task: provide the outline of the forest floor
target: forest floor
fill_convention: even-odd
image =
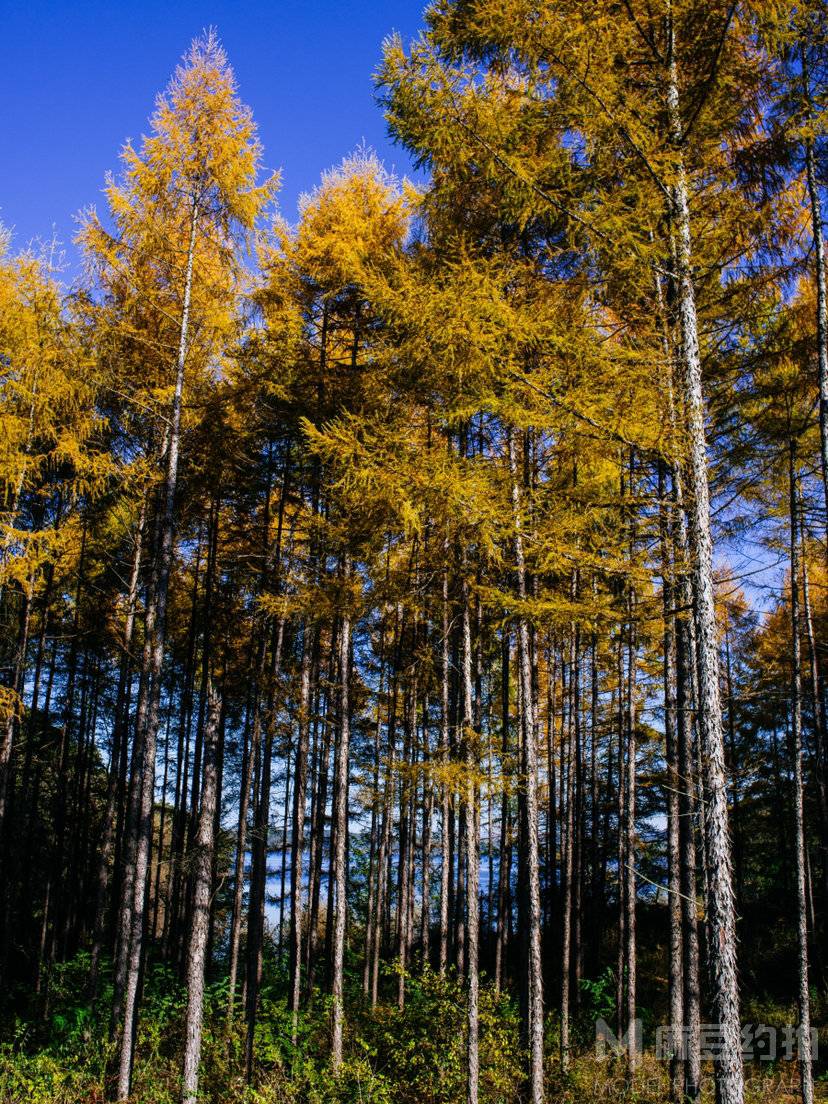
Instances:
[[[406,1005],[401,1011],[392,996],[396,979],[391,970],[385,977],[388,1000],[373,1009],[361,999],[358,972],[352,973],[344,1066],[338,1079],[331,1076],[327,1055],[328,1005],[321,997],[301,1017],[299,1044],[292,1050],[283,976],[275,968],[266,979],[256,1031],[256,1063],[251,1086],[244,1076],[244,1026],[239,1003],[228,1027],[226,982],[218,981],[208,988],[199,1100],[214,1104],[465,1104],[463,991],[456,979],[428,973],[406,979]],[[53,973],[48,1007],[3,1009],[0,1042],[0,1104],[103,1104],[114,1049],[107,1039],[111,991],[105,986],[95,1002],[86,996],[87,957],[81,956]],[[547,1099],[550,1104],[664,1104],[669,1098],[669,1067],[646,1046],[632,1087],[628,1082],[623,1059],[596,1054],[594,1024],[609,1009],[591,1006],[588,989],[574,1028],[571,1066],[564,1075],[559,1061],[557,1024],[553,1014],[547,1020]],[[133,1099],[136,1104],[179,1104],[185,992],[167,968],[156,965],[147,978],[137,1047]],[[481,990],[481,1104],[521,1104],[523,1067],[517,1003],[484,985]],[[745,1104],[791,1104],[800,1098],[797,1063],[781,1059],[747,1063]],[[744,1010],[759,1023],[776,1027],[780,1041],[792,1010],[778,1004],[751,1005]],[[828,1072],[823,1061],[816,1066],[816,1100],[828,1101]],[[712,1064],[705,1062],[702,1101],[709,1104],[714,1100]],[[828,1054],[828,1032],[820,1031],[821,1054]],[[650,1040],[645,1018],[645,1045]]]

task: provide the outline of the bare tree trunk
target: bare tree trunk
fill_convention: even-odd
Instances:
[[[291,930],[289,1007],[292,1014],[291,1041],[295,1048],[298,1038],[298,1018],[301,990],[302,941],[302,886],[304,835],[304,826],[306,810],[306,792],[310,710],[310,686],[312,650],[309,634],[309,627],[306,622],[303,631],[300,682],[299,727],[294,778],[293,824],[290,881],[291,889]]]
[[[280,615],[274,635],[272,656],[269,664],[268,715],[263,721],[264,734],[258,795],[251,844],[251,872],[248,914],[246,979],[246,1026],[245,1063],[247,1080],[251,1081],[253,1068],[255,1029],[261,980],[264,932],[264,912],[267,877],[267,850],[270,822],[270,807],[272,759],[277,698],[273,682],[280,668],[285,628],[285,617]]]
[[[371,801],[371,819],[367,908],[363,973],[363,992],[366,997],[370,996],[373,971],[374,935],[379,922],[378,901],[381,869],[379,859],[381,821],[380,792],[380,757],[382,725],[382,705],[385,682],[385,624],[384,619],[381,624],[379,651],[379,674],[376,710],[376,722],[374,727],[373,770]]]
[[[722,1034],[722,1047],[716,1066],[716,1081],[720,1104],[743,1104],[744,1095],[736,945],[737,941],[731,848],[728,825],[725,759],[720,696],[713,581],[712,543],[706,449],[705,415],[692,259],[690,210],[684,165],[679,161],[671,194],[672,217],[676,234],[676,300],[681,336],[681,356],[684,372],[683,388],[688,444],[688,522],[694,587],[699,686],[699,724],[705,771],[706,813],[705,834],[708,874],[708,912],[711,936],[708,952],[714,1008]],[[667,103],[671,142],[679,152],[684,138],[679,107],[678,78],[671,23],[668,63]]]
[[[509,893],[511,870],[511,853],[508,847],[509,831],[509,795],[506,778],[506,768],[510,742],[509,731],[510,709],[510,637],[508,629],[504,627],[501,648],[501,722],[502,726],[501,741],[500,769],[501,803],[498,872],[497,917],[495,960],[495,987],[498,992],[502,987],[509,926],[507,922],[506,910]]]
[[[789,471],[790,565],[791,651],[792,678],[791,685],[791,725],[794,785],[794,818],[797,896],[798,978],[799,1039],[798,1044],[802,1104],[813,1104],[814,1095],[812,1066],[809,980],[808,925],[806,888],[806,855],[802,763],[802,718],[800,588],[799,507],[799,495],[795,439],[792,434],[790,442]]]
[[[466,772],[464,803],[466,858],[466,950],[467,972],[467,1077],[466,1104],[477,1104],[479,1092],[479,890],[478,793],[477,774],[479,767],[479,734],[473,730],[472,646],[469,592],[464,552],[463,559],[462,600],[462,714]]]
[[[450,881],[451,865],[450,793],[448,784],[444,781],[441,785],[441,857],[439,943],[438,969],[441,975],[445,974],[448,958]],[[450,751],[449,730],[450,635],[448,567],[446,562],[442,574],[441,635],[441,709],[440,754],[443,767],[447,766]],[[444,545],[444,557],[448,558],[448,541]]]
[[[743,863],[739,783],[739,768],[736,741],[735,706],[730,638],[730,610],[725,605],[724,616],[724,670],[727,701],[726,705],[727,725],[727,749],[729,757],[729,775],[731,782],[731,831],[734,872],[734,896],[738,908],[742,899]]]
[[[570,638],[569,687],[569,696],[566,727],[566,748],[562,745],[560,770],[562,790],[561,812],[562,816],[562,845],[561,956],[561,1021],[560,1048],[561,1068],[567,1072],[570,1062],[571,934],[574,819],[574,728],[578,721],[579,708],[578,697],[578,642],[573,625]]]
[[[635,1028],[637,989],[637,919],[636,915],[637,889],[635,862],[636,850],[636,767],[637,763],[636,714],[636,658],[635,595],[633,590],[628,597],[629,622],[628,631],[628,664],[626,686],[627,773],[624,823],[626,872],[625,884],[626,994],[627,999],[626,1014],[628,1037],[628,1071],[630,1079],[634,1078],[638,1062],[637,1037]]]
[[[663,627],[664,726],[665,734],[668,884],[669,938],[669,1001],[671,1034],[670,1091],[672,1104],[683,1104],[684,1094],[683,1075],[680,1045],[684,1020],[682,903],[681,892],[680,793],[681,782],[676,727],[676,693],[675,593],[669,520],[666,505],[667,495],[664,463],[659,463],[659,525],[661,552]]]
[[[335,761],[334,791],[336,800],[336,822],[333,826],[335,842],[333,857],[334,926],[332,952],[332,1008],[331,1063],[334,1074],[338,1073],[343,1059],[344,995],[343,989],[347,902],[347,882],[346,853],[348,810],[350,721],[349,681],[350,673],[351,621],[347,606],[343,609],[340,628],[338,727]],[[350,559],[343,555],[342,576],[346,584],[350,578]]]
[[[523,614],[517,623],[518,665],[521,689],[522,750],[521,783],[525,790],[525,849],[528,937],[527,970],[528,1012],[527,1031],[529,1054],[529,1098],[532,1104],[542,1104],[544,1097],[543,1054],[543,1026],[544,1020],[541,939],[541,917],[538,828],[537,765],[537,726],[532,681],[529,627]],[[523,512],[518,475],[518,466],[513,431],[509,430],[507,443],[511,488],[516,574],[519,600],[525,604],[527,593],[523,541],[522,516]]]
[[[282,757],[286,764],[283,802],[282,809],[282,827],[280,845],[279,906],[279,920],[277,944],[277,960],[281,962],[283,953],[285,918],[286,885],[288,848],[287,841],[293,780],[292,775],[292,741],[289,735],[283,749]]]
[[[331,720],[332,712],[329,693],[325,699],[321,753],[314,802],[314,817],[310,843],[310,907],[307,955],[307,975],[306,990],[309,997],[313,992],[316,980],[319,935],[318,922],[320,907],[323,857],[325,838],[325,826],[329,784],[331,746],[333,737]],[[331,629],[327,680],[328,684],[335,682],[336,654],[339,626],[336,619]]]
[[[161,895],[161,875],[165,844],[164,840],[167,811],[167,793],[169,777],[169,754],[170,732],[173,709],[173,696],[171,692],[167,704],[167,718],[165,726],[163,768],[161,790],[161,806],[159,820],[157,852],[155,858],[155,883],[153,892],[152,911],[152,919],[149,928],[153,940],[158,939],[158,923]]]
[[[186,1011],[181,1104],[194,1104],[198,1097],[198,1079],[201,1054],[205,970],[212,890],[216,813],[219,798],[218,776],[221,700],[211,683],[208,683],[208,714],[205,728],[202,779],[200,789],[200,806],[195,844],[194,894],[186,973],[188,1002]]]
[[[405,730],[400,791],[398,902],[396,924],[398,967],[398,982],[397,1005],[400,1010],[404,1008],[405,990],[405,974],[407,969],[410,937],[409,916],[409,902],[412,891],[410,872],[410,856],[413,849],[413,822],[411,814],[411,766],[413,762],[416,724],[416,683],[406,686],[404,702],[404,726]]]
[[[696,862],[696,836],[695,819],[698,811],[696,795],[691,713],[692,706],[691,675],[689,670],[694,654],[688,622],[679,620],[677,624],[677,696],[676,715],[678,752],[680,776],[680,823],[682,914],[684,981],[684,1014],[687,1031],[687,1049],[684,1072],[684,1095],[689,1104],[696,1104],[701,1095],[700,1016],[700,978]],[[686,601],[690,606],[689,586],[686,590]]]
[[[434,796],[434,786],[430,775],[431,761],[431,753],[429,742],[428,699],[423,699],[423,726],[422,730],[424,767],[423,774],[424,783],[422,816],[423,820],[422,843],[422,903],[420,931],[420,945],[421,959],[423,967],[428,966],[430,958],[432,845],[432,827]]]
[[[248,701],[248,714],[246,718],[243,733],[242,764],[234,873],[234,887],[230,938],[227,1017],[228,1026],[232,1023],[235,1005],[241,937],[243,896],[244,892],[244,867],[250,794],[252,757],[251,752],[251,721],[250,714],[258,707]]]

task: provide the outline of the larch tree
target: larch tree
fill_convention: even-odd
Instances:
[[[125,147],[123,181],[110,181],[107,191],[112,221],[111,231],[92,214],[81,233],[83,244],[107,291],[122,291],[126,309],[118,302],[118,321],[129,336],[136,310],[151,332],[161,325],[177,351],[172,362],[158,364],[164,418],[159,451],[164,466],[156,497],[153,567],[148,587],[143,662],[145,690],[136,722],[135,774],[132,781],[126,865],[119,935],[122,975],[115,979],[120,1044],[116,1098],[125,1101],[130,1093],[136,1027],[138,986],[143,956],[147,876],[152,829],[156,755],[168,588],[174,547],[185,377],[212,372],[232,331],[239,272],[236,244],[250,231],[275,188],[275,179],[257,186],[261,154],[251,113],[238,99],[234,76],[214,32],[196,40],[157,105],[150,133],[139,150]]]

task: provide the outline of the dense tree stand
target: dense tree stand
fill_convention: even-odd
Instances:
[[[303,197],[295,227],[277,215],[254,122],[214,31],[196,38],[105,191],[106,213],[86,212],[78,229],[83,278],[66,290],[45,253],[0,242],[0,1101],[475,1104],[641,1099],[687,1104],[820,1100],[828,894],[828,529],[828,368],[824,234],[828,33],[824,5],[728,1],[439,0],[412,46],[387,38],[375,82],[391,133],[424,173],[417,189],[360,147]],[[762,1013],[792,1062],[762,1063],[740,1021]],[[594,1051],[602,1022],[618,1037],[611,1062]]]

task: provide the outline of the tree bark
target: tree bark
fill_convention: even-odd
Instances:
[[[473,726],[472,644],[469,591],[464,552],[463,559],[462,602],[462,714],[466,772],[464,800],[466,859],[466,934],[467,992],[467,1077],[466,1104],[477,1104],[479,1093],[479,834],[477,773],[479,768],[479,738]]]
[[[720,697],[713,580],[712,543],[707,465],[704,400],[692,260],[690,208],[685,170],[680,159],[671,191],[672,215],[676,236],[676,300],[681,338],[681,359],[684,371],[683,386],[688,446],[687,468],[688,521],[694,589],[699,688],[699,724],[705,772],[704,780],[707,800],[705,830],[708,876],[708,909],[711,937],[708,953],[714,1008],[722,1034],[722,1047],[716,1066],[716,1081],[720,1104],[743,1104],[744,1096],[736,945],[737,941],[731,848],[728,825],[725,758]],[[680,114],[677,69],[671,26],[667,88],[667,103],[671,141],[680,157],[684,138]]]
[[[794,791],[794,819],[797,901],[798,991],[799,1028],[798,1049],[801,1093],[803,1104],[813,1104],[814,1097],[811,1044],[811,1027],[809,981],[808,920],[806,886],[806,852],[802,760],[802,715],[800,594],[799,497],[795,438],[791,436],[789,451],[790,586],[791,648],[791,725]]]
[[[185,1018],[181,1104],[195,1104],[198,1098],[199,1067],[201,1055],[206,952],[209,929],[215,843],[216,810],[219,801],[218,782],[219,741],[221,730],[221,699],[212,684],[207,683],[208,713],[205,727],[202,777],[200,789],[200,806],[195,844],[194,891],[186,974],[187,1006]]]
[[[531,666],[529,626],[524,613],[517,618],[518,664],[521,691],[522,752],[521,787],[524,791],[525,868],[528,951],[526,961],[528,1002],[527,1035],[529,1054],[528,1087],[531,1104],[542,1104],[544,1097],[543,1056],[543,1027],[544,1019],[541,941],[541,912],[538,833],[537,758],[537,726]],[[519,601],[525,605],[527,593],[522,521],[522,507],[516,450],[513,431],[509,429],[507,442],[511,489],[516,575]]]
[[[335,835],[333,861],[334,922],[332,954],[332,1010],[331,1063],[334,1074],[338,1073],[343,1059],[344,999],[344,962],[347,906],[347,880],[346,853],[348,810],[350,730],[350,701],[349,696],[351,629],[351,619],[347,604],[342,612],[339,641],[339,679],[338,728],[335,761],[334,787],[336,802],[336,822],[333,827]],[[342,578],[346,586],[350,581],[350,558],[343,555]]]
[[[293,817],[290,882],[291,894],[291,930],[289,1007],[292,1014],[291,1041],[295,1048],[298,1038],[298,1016],[301,992],[302,941],[303,922],[302,907],[302,882],[308,751],[310,724],[310,691],[312,650],[307,621],[303,629],[300,683],[299,724],[294,774]]]

